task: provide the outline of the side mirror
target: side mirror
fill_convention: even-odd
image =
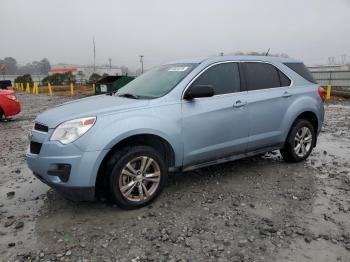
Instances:
[[[184,96],[184,99],[189,100],[191,100],[195,98],[208,97],[212,97],[214,94],[214,90],[212,86],[210,85],[191,85],[187,90]]]

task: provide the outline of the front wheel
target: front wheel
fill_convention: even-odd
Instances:
[[[316,137],[314,128],[312,124],[308,121],[303,119],[298,119],[294,124],[291,129],[284,146],[280,151],[282,156],[285,161],[290,162],[299,162],[304,160],[311,154]]]
[[[0,121],[4,120],[5,118],[5,116],[3,111],[0,107]]]
[[[112,201],[122,208],[129,209],[139,208],[148,204],[158,196],[163,188],[167,178],[167,166],[164,160],[158,151],[148,146],[134,146],[136,147],[126,148],[120,151],[116,152],[112,158],[114,163],[113,164],[109,176],[110,196]]]

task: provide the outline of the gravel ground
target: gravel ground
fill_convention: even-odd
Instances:
[[[278,152],[272,152],[263,156],[249,158],[192,172],[171,175],[163,194],[150,206],[138,210],[124,211],[108,203],[99,202],[89,203],[74,203],[66,200],[33,177],[26,165],[24,155],[27,144],[27,134],[37,113],[71,99],[63,97],[52,97],[18,94],[23,106],[22,113],[9,121],[0,123],[0,261],[190,261],[350,261],[350,101],[331,101],[326,106],[326,121],[317,147],[305,163],[289,164],[282,161]]]

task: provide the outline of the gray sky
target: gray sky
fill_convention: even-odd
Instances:
[[[139,66],[139,54],[145,55],[145,64],[146,68],[168,61],[184,58],[207,56],[221,52],[230,53],[237,51],[265,51],[270,47],[272,53],[286,53],[292,57],[301,59],[308,64],[326,63],[329,56],[335,56],[338,62],[341,54],[346,54],[348,63],[350,59],[350,0],[211,0],[124,0],[0,0],[0,57],[13,56],[20,64],[47,57],[51,63],[63,62],[68,63],[93,64],[92,37],[95,36],[98,65],[107,63],[110,56],[114,65],[126,65],[133,69]]]

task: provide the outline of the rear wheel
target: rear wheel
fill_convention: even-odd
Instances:
[[[286,141],[284,147],[280,150],[284,160],[288,162],[298,162],[304,160],[311,154],[316,137],[313,125],[307,120],[302,119],[298,119],[293,125],[290,131]]]
[[[110,198],[114,202],[119,206],[126,209],[132,209],[141,207],[147,205],[157,197],[163,188],[167,178],[167,167],[165,162],[161,155],[154,148],[147,146],[137,146],[133,147],[129,147],[115,153],[112,158],[113,163],[111,166],[109,176]]]

